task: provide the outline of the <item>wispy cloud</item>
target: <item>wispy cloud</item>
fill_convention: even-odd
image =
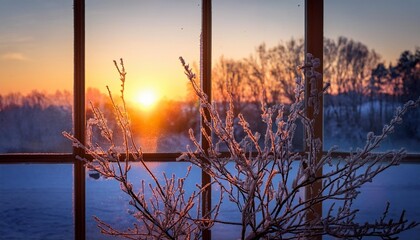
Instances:
[[[10,52],[8,53],[2,54],[1,57],[2,60],[13,61],[26,61],[30,59],[22,53],[16,52]]]

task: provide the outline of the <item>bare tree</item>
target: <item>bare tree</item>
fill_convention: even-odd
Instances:
[[[229,94],[231,94],[235,113],[239,113],[243,109],[250,104],[254,104],[257,110],[261,107],[261,102],[271,105],[279,103],[290,103],[294,101],[294,80],[298,73],[296,66],[300,64],[303,60],[303,39],[297,40],[292,39],[285,43],[269,48],[264,44],[259,45],[255,50],[255,52],[248,57],[240,60],[228,59],[221,57],[213,69],[213,86],[215,90],[214,94],[216,102],[222,99],[226,102]]]
[[[282,43],[274,47],[269,50],[270,54],[269,62],[270,66],[270,75],[272,79],[271,81],[279,85],[275,89],[279,92],[277,97],[273,98],[273,102],[276,103],[280,102],[285,103],[291,103],[295,101],[294,97],[295,97],[294,91],[295,89],[295,81],[294,81],[299,74],[297,66],[303,62],[304,52],[304,48],[303,39],[296,40],[292,39],[291,40],[282,45]]]
[[[370,50],[363,44],[349,39],[345,37],[339,37],[337,41],[326,39],[324,42],[324,60],[325,64],[324,71],[325,78],[329,80],[331,85],[330,92],[336,98],[326,98],[326,104],[333,107],[334,115],[338,122],[356,126],[360,124],[361,114],[361,103],[363,103],[363,96],[367,94],[370,76],[372,70],[378,63],[379,59],[379,55],[372,50]]]
[[[368,88],[367,86],[368,91],[367,95],[369,99],[370,104],[369,119],[369,127],[371,130],[376,132],[380,130],[380,126],[384,124],[385,117],[386,113],[384,106],[387,102],[384,102],[385,98],[385,94],[389,94],[387,91],[389,80],[389,73],[387,68],[382,64],[378,64],[376,68],[372,69],[371,75],[369,81]]]
[[[213,82],[214,96],[215,101],[223,106],[223,112],[225,112],[229,104],[228,101],[230,95],[231,99],[236,108],[236,111],[240,112],[249,102],[253,101],[252,92],[250,95],[251,88],[249,88],[247,72],[246,66],[245,62],[239,60],[227,59],[222,56],[216,64],[213,69],[212,74],[215,81]]]

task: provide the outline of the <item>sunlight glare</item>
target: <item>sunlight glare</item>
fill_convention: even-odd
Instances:
[[[139,92],[136,99],[140,106],[145,109],[149,109],[153,107],[157,102],[158,98],[156,93],[154,90],[150,89],[144,89]]]

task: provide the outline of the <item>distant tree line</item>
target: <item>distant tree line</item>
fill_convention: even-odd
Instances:
[[[360,140],[365,138],[367,131],[381,131],[380,127],[391,118],[396,107],[408,100],[418,98],[420,93],[420,49],[416,49],[414,53],[409,51],[402,52],[395,64],[385,65],[378,54],[362,43],[341,36],[336,40],[324,38],[324,81],[331,84],[324,98],[324,134],[327,139],[345,138],[349,140]],[[226,112],[231,98],[234,106],[234,114],[242,113],[251,125],[252,130],[259,131],[264,126],[257,126],[262,122],[256,121],[261,113],[262,102],[270,106],[280,103],[287,105],[294,101],[295,77],[301,73],[298,67],[304,60],[304,43],[302,39],[292,39],[272,47],[261,44],[248,57],[241,59],[233,59],[222,56],[214,64],[212,73],[213,99],[221,113]],[[63,144],[61,131],[71,129],[72,103],[72,93],[58,91],[52,95],[34,91],[25,96],[20,93],[13,93],[4,96],[0,95],[0,134],[1,152],[25,150],[34,151],[39,148],[43,149],[49,144]],[[183,150],[188,141],[188,129],[193,128],[198,135],[199,124],[198,101],[190,89],[184,101],[178,101],[167,99],[161,100],[157,108],[151,111],[143,111],[131,105],[129,111],[135,132],[140,138],[157,137],[157,151],[169,151],[174,148]],[[117,122],[113,121],[112,107],[107,95],[102,93],[98,89],[88,88],[86,95],[86,99],[102,109],[112,129],[118,129]],[[403,130],[398,132],[400,138],[410,138],[420,140],[420,111],[416,110],[409,113],[402,126]],[[46,144],[40,143],[39,138],[46,134],[54,134],[54,138],[44,140]],[[87,119],[93,117],[88,103],[87,106]],[[60,151],[69,147],[52,147],[52,151]],[[297,141],[302,141],[303,132],[297,131],[297,135],[302,135]],[[237,132],[238,138],[245,133]]]
[[[420,94],[420,49],[416,49],[414,53],[409,51],[402,52],[396,64],[385,65],[381,59],[380,55],[362,43],[344,37],[340,37],[336,40],[324,38],[324,81],[329,83],[330,87],[324,98],[324,123],[325,135],[331,139],[342,137],[357,141],[365,138],[368,131],[372,130],[376,132],[393,116],[395,108],[410,99],[417,99]],[[241,59],[229,59],[222,56],[216,63],[213,69],[213,99],[220,104],[221,111],[225,112],[228,106],[227,99],[232,98],[235,109],[235,113],[242,112],[252,124],[252,118],[257,117],[261,102],[271,105],[279,103],[287,104],[294,101],[294,94],[295,78],[299,73],[298,66],[303,62],[304,46],[303,40],[292,40],[268,48],[264,43],[257,47],[249,57]],[[418,110],[409,113],[400,134],[406,134],[398,137],[407,137],[414,138],[420,141],[420,114]],[[259,129],[259,125],[254,128]]]
[[[34,91],[25,96],[20,93],[12,93],[4,96],[0,95],[0,153],[19,152],[71,152],[71,145],[61,136],[61,131],[72,131],[72,95],[67,91],[61,91],[51,94]]]

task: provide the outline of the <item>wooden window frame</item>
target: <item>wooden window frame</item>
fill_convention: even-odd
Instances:
[[[73,182],[74,186],[74,235],[76,240],[82,240],[86,239],[86,183],[85,168],[83,163],[75,158],[78,156],[84,156],[85,154],[82,149],[74,148],[71,154],[60,153],[12,154],[0,154],[0,164],[14,164],[18,163],[45,164],[57,164],[64,163],[73,164],[74,170]],[[80,142],[85,143],[85,126],[86,122],[85,101],[85,0],[73,0],[74,32],[74,92],[73,113],[74,135]],[[201,85],[204,92],[211,97],[211,63],[212,41],[212,0],[202,0],[202,28],[200,44],[201,46],[200,66],[201,78]],[[175,162],[180,153],[144,153],[144,161]],[[211,188],[204,194],[202,208],[203,214],[209,213],[211,206]],[[208,184],[211,180],[209,175],[202,171],[202,185]],[[203,240],[211,240],[211,230],[208,230],[203,233]],[[209,144],[201,134],[201,142],[204,149],[208,148]],[[310,1],[306,0],[306,6],[308,3],[315,4],[324,0],[314,0]],[[314,16],[322,19],[323,15],[318,15],[314,14]],[[312,39],[311,35],[306,35],[306,39]],[[209,128],[203,126],[207,132],[211,132]],[[306,14],[312,11],[314,9],[307,9]],[[320,126],[321,133],[322,135],[322,126]],[[309,45],[316,48],[316,45]],[[315,29],[315,33],[320,32]],[[310,46],[307,50],[311,50]]]
[[[84,156],[85,154],[81,149],[73,148],[73,153],[45,153],[23,154],[0,154],[0,164],[16,164],[20,163],[43,164],[73,164],[74,170],[73,182],[74,186],[74,234],[76,240],[82,240],[86,239],[86,185],[85,168],[82,162],[76,159],[76,156]],[[74,32],[74,101],[73,113],[74,135],[80,141],[85,143],[85,126],[86,122],[85,101],[85,0],[73,0]],[[309,52],[321,60],[321,64],[320,69],[322,69],[323,57],[323,36],[324,0],[305,0],[305,53]],[[200,60],[201,85],[204,92],[211,97],[211,63],[212,41],[212,0],[202,0],[202,10],[201,49]],[[175,162],[180,153],[144,153],[144,161],[171,162]],[[315,137],[322,139],[323,135],[323,114],[314,115],[314,109],[308,106],[306,115],[310,118],[315,118]],[[202,209],[204,214],[208,213],[211,208],[211,189],[205,193],[203,200]],[[419,154],[408,154],[404,161],[410,162],[419,161]],[[211,181],[210,176],[202,171],[202,186]],[[203,239],[207,240],[211,239],[211,231],[208,230],[203,233]],[[209,144],[202,135],[201,140],[203,148],[207,149]],[[315,207],[317,214],[322,215],[322,204]],[[317,83],[316,88],[322,92],[323,84],[322,80]],[[345,156],[349,153],[343,152],[333,154],[336,156]],[[306,93],[312,87],[306,84]],[[314,185],[313,188],[320,188],[322,185]],[[206,132],[211,131],[204,125]],[[322,112],[323,106],[321,101],[320,107]],[[323,155],[320,152],[319,158]]]

